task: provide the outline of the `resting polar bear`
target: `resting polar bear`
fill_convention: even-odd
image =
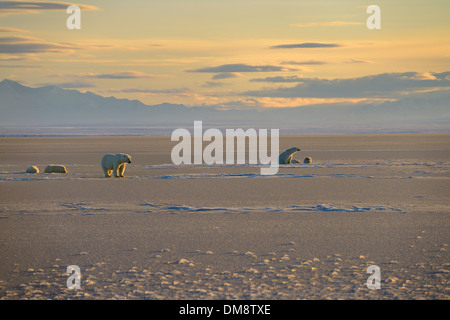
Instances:
[[[279,155],[279,164],[290,164],[291,162],[298,163],[299,163],[297,160],[293,159],[293,154],[299,151],[300,151],[300,149],[295,147],[288,149]]]
[[[49,164],[44,170],[45,173],[69,173],[64,165],[59,165]]]
[[[29,167],[26,171],[26,173],[39,173],[39,171],[38,167],[34,166]]]
[[[131,163],[131,156],[127,154],[106,154],[102,159],[101,164],[106,177],[111,177],[111,174],[113,171],[114,177],[124,177],[123,172],[124,174],[125,168],[127,163]]]

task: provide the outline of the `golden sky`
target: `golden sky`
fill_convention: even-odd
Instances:
[[[57,85],[63,88],[90,91],[100,95],[139,100],[146,104],[177,103],[194,106],[209,105],[231,108],[254,108],[276,106],[296,106],[327,102],[387,100],[424,90],[447,90],[450,77],[446,73],[450,64],[450,0],[337,1],[333,0],[304,1],[300,0],[97,0],[72,3],[58,1],[0,1],[0,80],[7,78],[29,86]],[[81,30],[69,30],[65,24],[69,16],[65,10],[71,3],[81,7]],[[366,25],[368,5],[377,4],[381,10],[381,30],[369,30]],[[387,79],[392,82],[391,88],[369,90]],[[397,85],[398,80],[403,81],[394,95],[391,89]],[[309,91],[302,90],[301,84],[307,86]],[[331,93],[338,89],[345,93]],[[330,87],[330,94],[323,93]]]

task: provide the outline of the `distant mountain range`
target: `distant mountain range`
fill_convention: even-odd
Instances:
[[[13,127],[62,127],[66,126],[117,127],[165,127],[169,128],[182,127],[192,128],[194,120],[202,120],[205,127],[224,127],[285,128],[286,132],[301,133],[310,131],[316,133],[337,132],[341,133],[364,132],[405,132],[450,131],[450,116],[449,93],[446,100],[431,94],[422,99],[406,98],[392,102],[386,102],[378,104],[329,104],[283,108],[265,108],[261,110],[227,110],[211,107],[189,107],[177,104],[146,105],[137,100],[119,99],[112,97],[105,97],[89,92],[83,93],[76,90],[68,90],[53,86],[47,86],[35,88],[24,86],[17,82],[7,79],[0,82],[0,128]]]

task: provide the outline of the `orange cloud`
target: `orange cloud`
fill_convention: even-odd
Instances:
[[[99,10],[99,8],[91,5],[77,4],[65,2],[51,1],[2,1],[0,4],[0,15],[3,16],[14,14],[33,14],[48,10],[65,10],[71,5],[75,5],[79,6],[81,10],[92,11]]]

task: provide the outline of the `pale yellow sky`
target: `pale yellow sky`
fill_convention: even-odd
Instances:
[[[445,0],[417,1],[365,1],[239,0],[172,0],[132,1],[98,0],[78,2],[81,8],[81,30],[69,30],[66,26],[68,3],[59,1],[34,1],[37,5],[31,8],[20,1],[0,1],[0,77],[15,80],[29,86],[55,85],[119,98],[138,99],[147,104],[156,104],[165,102],[192,105],[227,105],[248,107],[277,106],[291,106],[346,100],[355,102],[355,98],[263,94],[270,90],[292,88],[301,83],[301,79],[351,79],[386,73],[400,73],[413,72],[427,75],[446,72],[450,63],[450,25],[448,17],[450,2]],[[369,30],[366,26],[368,15],[365,8],[375,3],[381,8],[381,30]],[[389,94],[356,98],[359,99],[390,99]]]

